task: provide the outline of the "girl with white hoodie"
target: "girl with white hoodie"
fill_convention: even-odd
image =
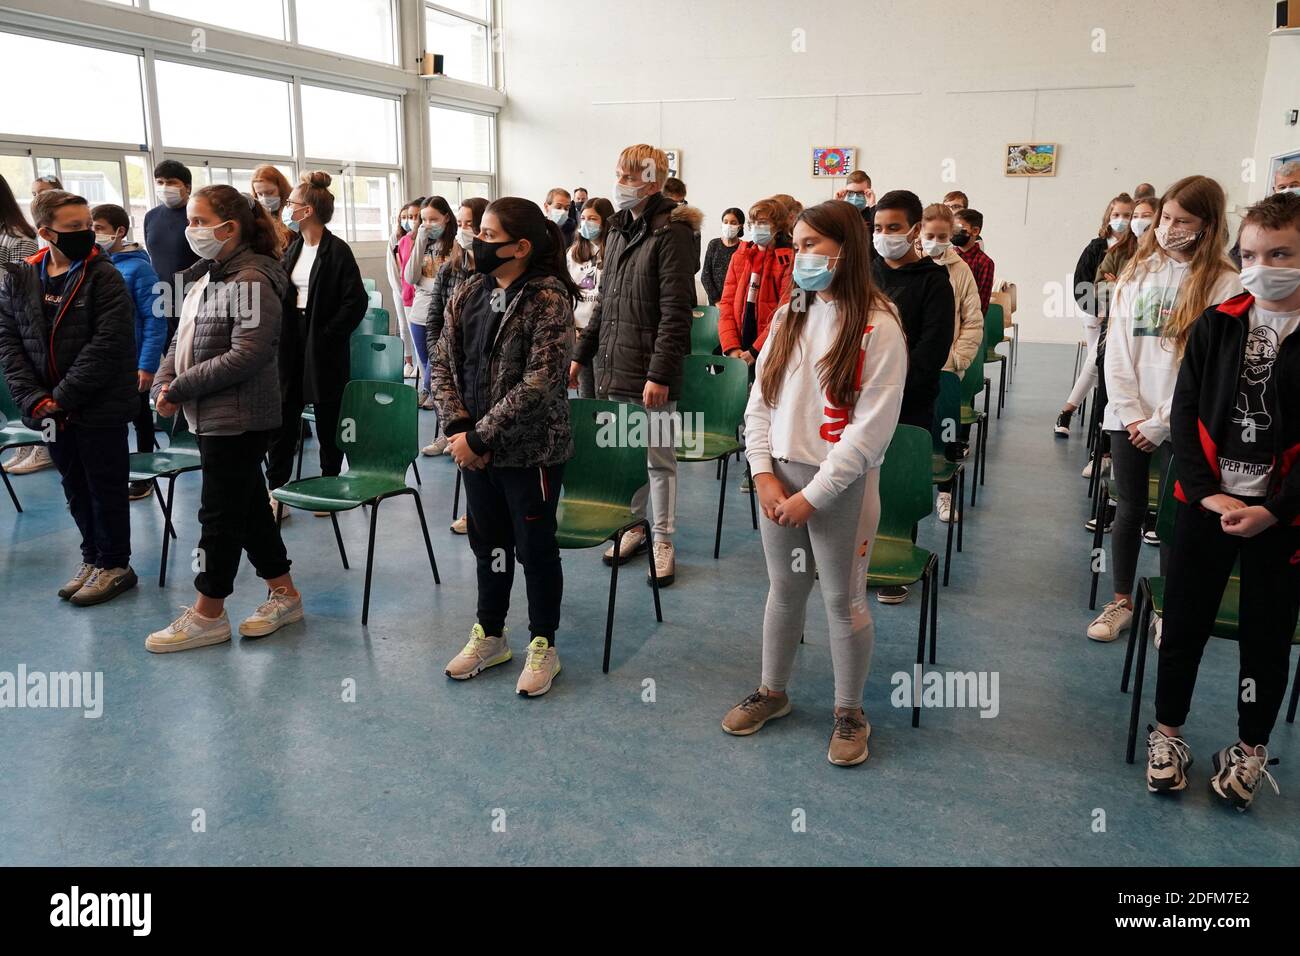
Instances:
[[[1226,197],[1221,186],[1213,179],[1195,174],[1177,181],[1161,198],[1154,228],[1145,232],[1132,259],[1123,268],[1109,302],[1109,320],[1105,351],[1105,381],[1109,400],[1101,427],[1109,434],[1117,509],[1111,536],[1111,569],[1115,596],[1086,630],[1090,640],[1112,642],[1131,625],[1133,614],[1132,594],[1144,518],[1148,507],[1148,476],[1154,457],[1162,487],[1170,456],[1170,408],[1183,352],[1194,321],[1209,307],[1242,292],[1236,268],[1227,257]],[[1161,572],[1168,561],[1167,546],[1161,545]]]
[[[763,627],[762,682],[756,690],[728,712],[721,723],[727,733],[744,737],[792,710],[786,689],[804,626],[806,605],[816,569],[827,611],[835,685],[834,725],[827,759],[836,765],[855,765],[867,760],[870,726],[861,705],[873,646],[874,630],[866,599],[865,578],[879,518],[879,469],[899,418],[907,369],[907,348],[896,308],[874,285],[868,260],[871,244],[859,211],[845,202],[829,201],[802,211],[793,230],[795,258],[789,303],[779,307],[756,364],[756,378],[745,416],[747,453],[764,518],[761,529],[770,582]]]

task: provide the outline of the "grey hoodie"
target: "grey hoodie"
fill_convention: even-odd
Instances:
[[[282,420],[277,361],[281,322],[281,304],[289,280],[278,261],[254,252],[244,245],[225,261],[201,260],[183,274],[186,288],[206,273],[210,277],[196,317],[192,364],[181,376],[176,374],[175,350],[180,336],[174,336],[155,378],[152,394],[155,400],[163,387],[168,386],[168,400],[181,405],[192,432],[202,435],[232,435],[278,428]]]

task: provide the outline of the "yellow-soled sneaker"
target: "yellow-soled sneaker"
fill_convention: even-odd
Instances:
[[[487,636],[480,624],[475,623],[472,628],[470,639],[458,654],[447,664],[445,672],[448,677],[458,680],[468,680],[486,669],[504,663],[512,659],[512,653],[509,648],[507,638],[508,629],[504,629],[501,636]]]
[[[149,635],[145,641],[146,650],[155,653],[162,653],[182,651],[231,641],[232,636],[228,616],[224,610],[219,618],[213,619],[200,615],[191,607],[184,607],[184,612],[181,616],[166,627]]]
[[[553,681],[561,669],[557,650],[544,637],[535,637],[529,645],[525,665],[517,683],[517,693],[522,696],[535,697],[543,695],[549,691]]]

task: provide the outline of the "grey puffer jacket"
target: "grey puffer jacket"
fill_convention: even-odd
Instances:
[[[690,330],[696,298],[694,275],[699,267],[699,210],[655,194],[638,218],[628,209],[611,216],[597,306],[573,353],[579,364],[593,363],[597,396],[640,397],[647,381],[668,387],[672,401],[679,397],[683,359],[690,351]]]
[[[175,352],[179,336],[174,337],[155,378],[152,395],[156,399],[163,386],[168,386],[168,400],[182,406],[191,430],[198,434],[237,434],[274,429],[281,424],[281,402],[277,364],[282,315],[281,303],[289,281],[280,263],[243,245],[224,261],[202,260],[183,274],[186,287],[207,273],[210,280],[197,313],[192,364],[182,375],[176,375]]]

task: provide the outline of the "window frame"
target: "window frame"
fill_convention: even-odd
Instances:
[[[452,79],[471,86],[495,90],[497,86],[496,41],[495,26],[496,0],[485,0],[487,11],[486,20],[447,7],[432,0],[421,0],[420,36],[424,47],[424,52],[428,52],[428,11],[432,10],[449,17],[468,23],[476,24],[485,28],[485,37],[487,72],[487,81],[481,84],[471,80]]]

